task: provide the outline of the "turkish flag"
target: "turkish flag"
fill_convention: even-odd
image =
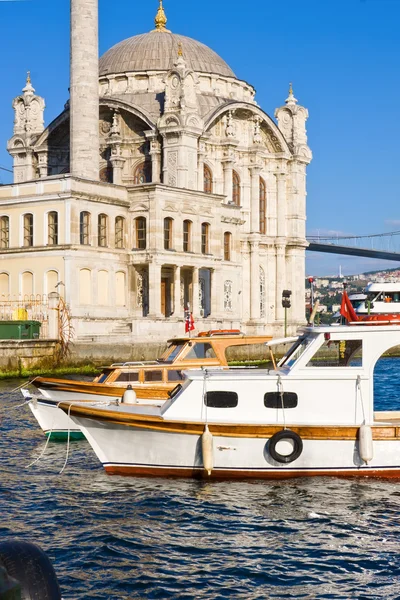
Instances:
[[[340,313],[347,321],[358,321],[359,319],[350,300],[346,291],[344,291],[342,296],[342,300],[341,304]]]
[[[185,333],[189,333],[189,332],[194,330],[195,329],[195,325],[193,315],[188,311],[186,311],[185,322]]]

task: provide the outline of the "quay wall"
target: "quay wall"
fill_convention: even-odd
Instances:
[[[13,372],[21,371],[23,369],[33,369],[49,367],[54,364],[59,348],[59,342],[55,340],[0,340],[0,370],[4,372],[8,371]]]

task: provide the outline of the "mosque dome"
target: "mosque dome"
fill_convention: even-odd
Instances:
[[[224,60],[214,51],[200,42],[185,36],[171,33],[164,28],[155,30],[148,33],[135,36],[122,41],[111,48],[100,58],[99,71],[99,76],[132,72],[155,71],[168,71],[173,68],[180,46],[187,67],[195,72],[219,75],[236,78],[235,74]]]

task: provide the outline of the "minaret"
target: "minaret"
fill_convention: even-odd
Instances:
[[[99,180],[99,123],[98,42],[98,0],[71,0],[71,30],[70,45],[71,49],[70,66],[70,172],[74,176],[92,180]]]

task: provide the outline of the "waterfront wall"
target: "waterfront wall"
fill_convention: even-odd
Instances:
[[[21,369],[33,369],[50,367],[54,364],[59,346],[59,342],[55,340],[0,340],[0,371],[21,371]]]

